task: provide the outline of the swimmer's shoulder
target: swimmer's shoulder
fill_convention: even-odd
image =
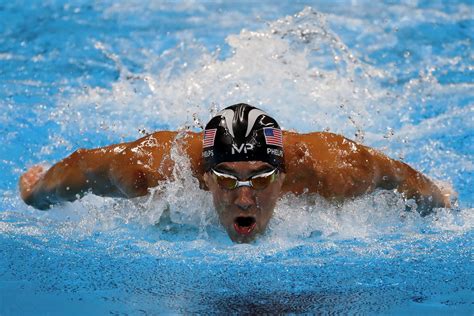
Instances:
[[[163,130],[161,131],[156,131],[143,137],[144,138],[151,137],[159,139],[168,140],[182,139],[187,140],[193,139],[202,140],[202,133],[200,132],[186,131],[179,131]]]
[[[343,162],[368,161],[370,154],[366,147],[341,135],[328,132],[316,132],[301,134],[293,132],[289,132],[285,135],[284,148],[287,158],[301,160],[302,157],[311,158],[315,164],[320,164],[329,168],[340,165],[347,165]]]
[[[189,159],[189,160],[193,174],[201,183],[202,181],[203,168],[201,156],[202,152],[202,132],[184,131],[158,131],[148,136],[153,143],[163,144],[157,148],[154,147],[153,154],[167,159],[171,157],[170,153],[173,146],[180,154],[185,154]]]
[[[329,132],[321,132],[301,133],[290,131],[283,131],[284,145],[291,147],[295,146],[299,147],[303,145],[308,146],[329,147],[341,144],[345,144],[348,142],[353,142],[341,135]]]

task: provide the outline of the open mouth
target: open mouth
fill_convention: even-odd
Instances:
[[[243,235],[249,235],[254,229],[256,225],[256,219],[253,217],[248,217],[240,216],[235,219],[234,223],[234,227],[237,233]]]

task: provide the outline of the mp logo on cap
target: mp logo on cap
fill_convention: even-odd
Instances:
[[[232,154],[235,154],[236,152],[240,154],[243,150],[244,153],[247,153],[248,150],[253,150],[254,146],[253,145],[248,143],[243,143],[245,144],[241,144],[240,147],[239,147],[234,144],[232,144]]]

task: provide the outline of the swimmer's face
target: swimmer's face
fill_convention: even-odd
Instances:
[[[213,202],[221,223],[223,225],[232,241],[240,243],[245,243],[253,241],[257,235],[264,232],[272,216],[276,202],[279,197],[285,174],[277,171],[272,181],[264,189],[257,189],[247,186],[243,186],[233,189],[229,189],[222,186],[215,174],[211,171],[204,174],[204,181],[211,192],[213,196]],[[220,174],[231,175],[242,181],[245,181],[255,176],[257,180],[259,175],[271,172],[275,168],[266,162],[254,161],[256,162],[227,162],[221,163],[213,168]]]

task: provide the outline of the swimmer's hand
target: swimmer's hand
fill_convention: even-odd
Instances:
[[[456,205],[457,204],[458,194],[454,189],[450,183],[438,181],[437,180],[436,184],[441,192],[442,198],[443,196],[443,201],[444,207],[449,208],[451,208],[453,203]]]
[[[36,165],[32,167],[20,177],[19,184],[20,193],[21,197],[27,204],[30,200],[35,188],[38,183],[42,178],[46,172],[49,166],[43,165]]]

